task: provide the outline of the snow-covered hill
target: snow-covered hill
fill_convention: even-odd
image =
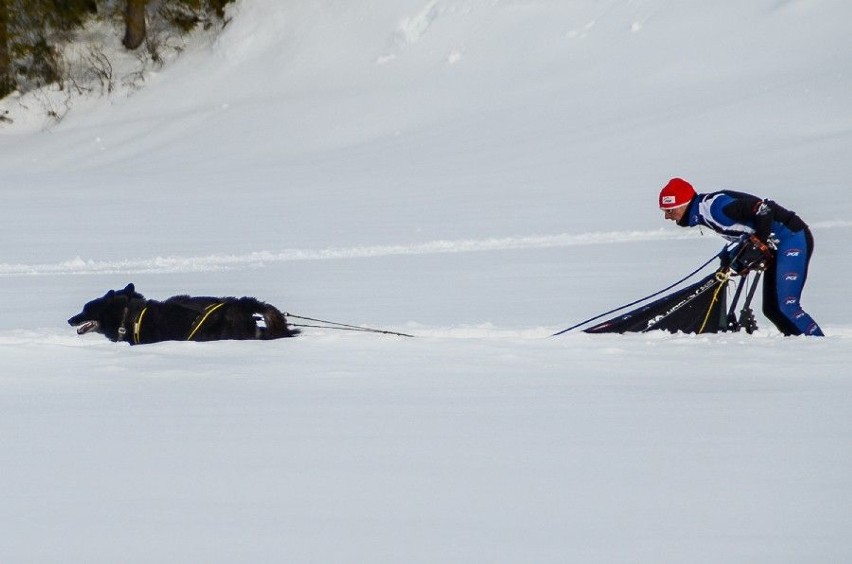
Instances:
[[[3,256],[0,260],[0,377],[2,493],[0,561],[490,561],[794,562],[841,561],[852,552],[848,531],[852,514],[850,379],[852,312],[848,299],[852,115],[848,2],[830,1],[369,0],[291,2],[240,0],[218,40],[191,49],[129,97],[82,101],[56,126],[37,132],[26,124],[0,129]],[[721,238],[668,226],[655,206],[658,190],[670,176],[684,176],[704,191],[730,187],[773,198],[798,212],[813,228],[817,244],[803,303],[829,334],[826,339],[783,338],[762,318],[756,335],[546,336],[566,326],[659,289],[694,269],[721,248]],[[314,329],[278,343],[173,343],[130,348],[93,335],[79,337],[64,323],[85,301],[132,281],[150,299],[179,294],[254,295],[296,314],[413,333],[415,339]]]

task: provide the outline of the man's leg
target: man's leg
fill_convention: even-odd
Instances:
[[[767,278],[764,285],[764,314],[786,335],[805,335],[822,336],[823,332],[816,322],[802,309],[800,301],[807,274],[808,266],[813,249],[813,239],[808,230],[803,230],[782,242],[777,250],[775,262],[767,272]]]

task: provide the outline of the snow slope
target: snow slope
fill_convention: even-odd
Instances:
[[[3,255],[0,259],[1,561],[184,561],[792,562],[843,561],[852,553],[852,485],[849,274],[852,47],[847,30],[852,8],[839,0],[684,1],[410,0],[239,1],[228,27],[213,45],[198,45],[130,96],[83,103],[51,129],[0,129]],[[668,226],[655,206],[658,187],[676,174],[691,179],[701,191],[732,187],[770,197],[799,212],[815,231],[816,249],[803,302],[829,335],[825,339],[783,338],[762,317],[755,335],[546,335],[661,288],[696,268],[721,248],[721,238]],[[269,343],[172,343],[130,348],[93,335],[79,337],[64,323],[85,301],[132,281],[150,299],[176,294],[253,295],[296,314],[413,333],[416,339],[312,329],[296,339]]]

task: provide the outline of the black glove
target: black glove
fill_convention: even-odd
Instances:
[[[739,251],[731,263],[731,268],[740,275],[752,270],[762,271],[766,269],[772,259],[772,251],[768,245],[755,235],[752,234],[749,238],[743,241]]]

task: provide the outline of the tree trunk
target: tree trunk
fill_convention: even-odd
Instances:
[[[225,6],[234,0],[208,0],[208,4],[213,10],[217,17],[224,20],[225,14]]]
[[[126,0],[125,22],[126,26],[125,35],[123,41],[123,45],[130,50],[134,50],[140,46],[144,41],[146,37],[146,31],[145,10],[147,0]]]
[[[8,24],[9,18],[8,4],[7,0],[0,0],[0,98],[4,98],[15,89],[15,85],[12,75],[12,64],[9,52]]]

